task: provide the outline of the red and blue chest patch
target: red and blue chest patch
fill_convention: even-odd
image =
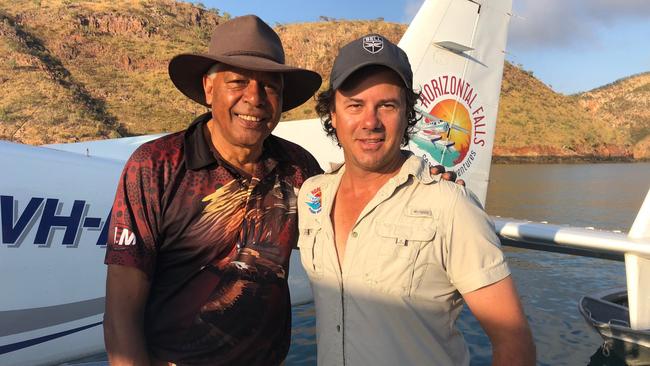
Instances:
[[[322,209],[322,194],[321,189],[319,186],[307,194],[307,199],[306,203],[309,209],[312,214],[320,213]]]

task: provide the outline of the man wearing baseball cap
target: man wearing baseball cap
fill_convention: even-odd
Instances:
[[[144,144],[136,150],[127,163],[120,179],[113,207],[105,262],[108,266],[105,322],[105,341],[111,365],[175,364],[180,365],[277,365],[283,361],[289,348],[291,311],[287,281],[289,256],[297,240],[296,192],[304,180],[322,171],[315,159],[301,147],[270,134],[279,121],[281,113],[301,105],[319,88],[322,79],[317,73],[285,64],[284,51],[278,35],[257,16],[242,16],[218,26],[214,31],[207,54],[184,54],[174,57],[169,64],[170,78],[179,90],[196,102],[211,108],[210,112],[196,118],[187,129]]]
[[[492,223],[471,193],[461,186],[431,177],[425,161],[400,148],[408,143],[409,131],[418,120],[414,107],[418,96],[412,89],[413,76],[406,53],[381,35],[369,34],[342,47],[332,67],[329,89],[319,94],[317,109],[326,130],[344,149],[345,164],[337,171],[308,179],[302,186],[298,198],[301,261],[312,283],[316,308],[318,365],[470,365],[468,349],[455,323],[465,302],[492,341],[494,365],[533,365],[536,357],[530,330]]]

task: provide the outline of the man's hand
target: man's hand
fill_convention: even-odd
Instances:
[[[443,165],[436,165],[434,166],[430,166],[430,171],[431,175],[435,175],[442,174],[441,177],[442,179],[453,182],[462,186],[465,186],[465,182],[461,179],[457,179],[457,174],[453,171],[448,171],[448,173]]]

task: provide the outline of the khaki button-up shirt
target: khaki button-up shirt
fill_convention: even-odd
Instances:
[[[433,179],[428,172],[428,165],[418,157],[410,156],[397,174],[385,184],[363,210],[350,232],[346,246],[343,264],[339,265],[330,213],[345,165],[335,173],[313,177],[304,183],[298,197],[301,259],[312,285],[316,309],[318,365],[469,365],[469,354],[465,341],[454,324],[463,306],[463,294],[499,281],[510,274],[491,221],[471,194],[456,184]]]

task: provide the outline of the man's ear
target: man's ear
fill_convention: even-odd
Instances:
[[[335,111],[333,109],[330,113],[331,120],[331,124],[334,129],[336,129],[336,124],[337,116]]]
[[[206,103],[209,107],[212,103],[213,97],[213,85],[214,77],[209,77],[211,76],[204,75],[202,80],[205,98]]]

